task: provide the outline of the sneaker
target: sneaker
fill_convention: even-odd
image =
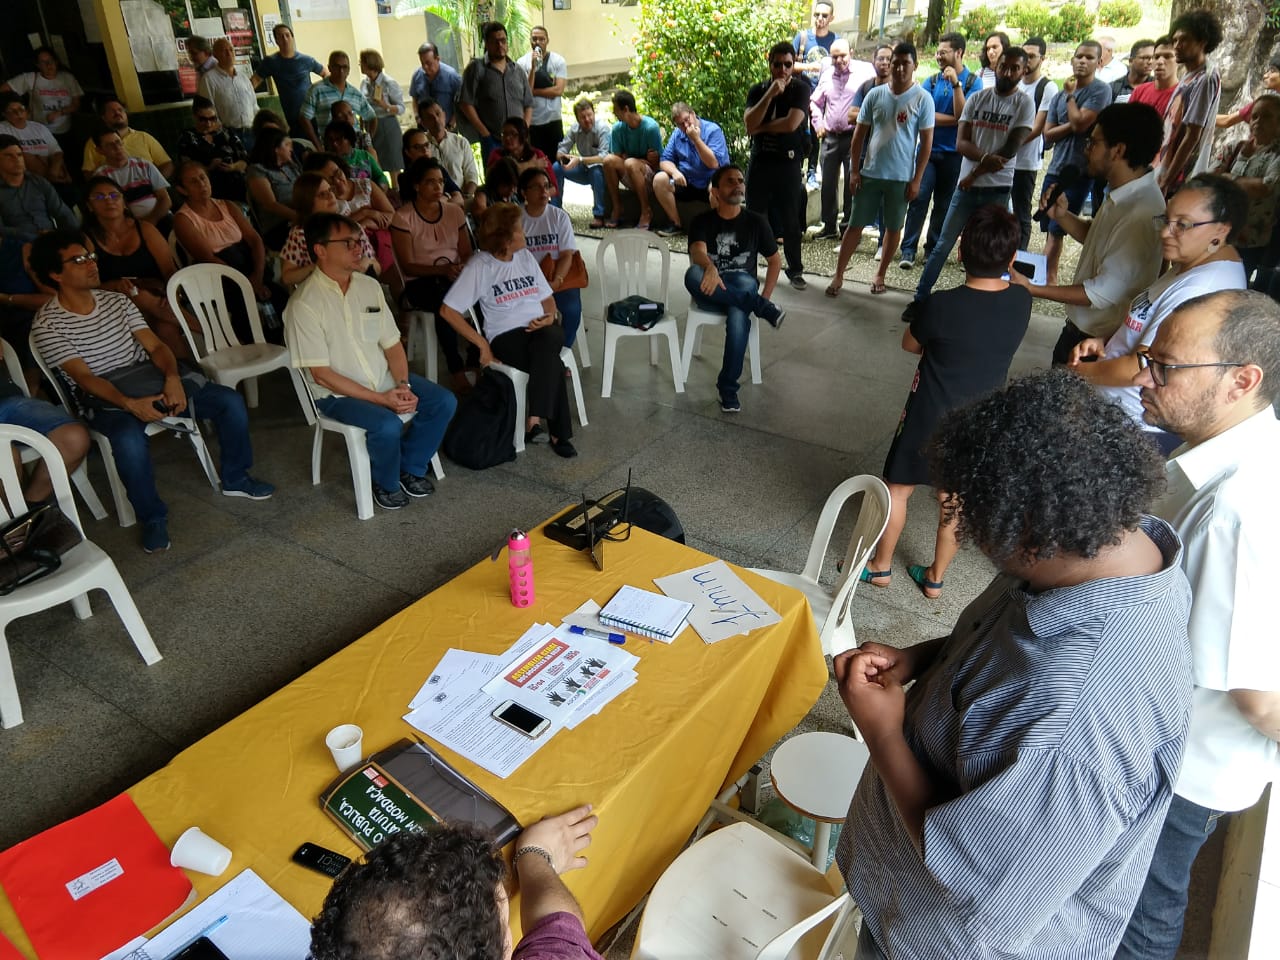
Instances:
[[[569,439],[558,439],[550,444],[552,451],[562,458],[569,459],[578,456],[578,452]]]
[[[914,257],[903,256],[898,265],[901,270],[911,270],[914,266]]]
[[[786,316],[786,312],[770,301],[766,301],[765,305],[757,311],[757,315],[771,325],[776,330],[781,328]]]
[[[740,402],[736,396],[722,395],[720,399],[720,408],[722,412],[729,413],[737,413],[741,411],[741,406]]]
[[[543,427],[539,424],[535,424],[530,430],[526,431],[525,440],[526,445],[547,442],[549,439]],[[566,368],[566,375],[569,376],[569,372]]]
[[[400,478],[400,490],[409,496],[415,498],[423,498],[431,495],[435,489],[431,480],[425,476],[418,477],[401,471]]]
[[[841,234],[834,229],[824,228],[814,235],[814,240],[836,240],[840,238]]]
[[[669,224],[656,230],[657,237],[669,238],[684,233],[684,228],[679,224]]]
[[[921,308],[922,301],[913,299],[904,310],[901,316],[901,321],[905,323],[910,323],[917,319]]]
[[[259,501],[270,499],[274,493],[275,487],[269,483],[257,480],[246,474],[242,480],[234,484],[222,483],[222,495],[230,497],[239,497]]]
[[[148,522],[143,525],[142,538],[142,545],[145,552],[149,554],[168,550],[171,544],[167,530],[167,522],[164,518]]]
[[[805,186],[808,191],[814,191],[819,189],[819,182],[816,173],[811,171],[807,176]]]
[[[807,289],[807,282],[802,275],[796,275],[789,278],[791,286],[798,291],[802,291]]]
[[[390,491],[384,490],[375,484],[373,488],[373,498],[376,504],[386,510],[398,510],[408,505],[408,498],[402,490],[398,489]]]

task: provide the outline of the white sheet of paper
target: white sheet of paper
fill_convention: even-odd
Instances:
[[[1033,273],[1030,279],[1032,284],[1041,286],[1046,285],[1047,277],[1047,260],[1045,255],[1028,251],[1018,251],[1014,264],[1021,263],[1033,268]],[[1005,279],[1009,278],[1007,273]]]
[[[126,956],[124,960],[165,960],[201,936],[206,936],[225,954],[234,960],[305,960],[310,950],[310,922],[263,881],[252,869],[246,869],[143,945]]]
[[[443,656],[433,672],[409,704],[410,709],[415,709],[455,684],[465,684],[472,688],[480,686],[490,678],[503,664],[503,656],[478,653],[450,647]]]
[[[546,743],[555,732],[550,730],[538,739],[532,739],[492,718],[492,712],[499,706],[499,702],[478,688],[451,695],[443,704],[433,701],[405,715],[404,719],[427,736],[501,778],[505,778]]]
[[[721,560],[660,578],[653,581],[665,594],[695,604],[688,621],[707,644],[781,622],[781,616],[748,587],[746,583]]]

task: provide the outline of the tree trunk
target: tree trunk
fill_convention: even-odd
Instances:
[[[945,24],[948,5],[948,0],[929,0],[927,16],[924,28],[917,42],[922,46],[931,46],[936,44]]]
[[[1222,87],[1219,113],[1229,113],[1253,99],[1263,89],[1262,74],[1269,60],[1277,54],[1278,30],[1267,25],[1268,3],[1264,0],[1173,0],[1171,19],[1195,9],[1209,9],[1220,19],[1223,30],[1223,42],[1210,56],[1210,63],[1220,72]],[[1248,135],[1247,127],[1240,125],[1219,135],[1230,141]]]

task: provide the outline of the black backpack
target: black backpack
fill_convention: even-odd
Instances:
[[[516,415],[516,400],[511,380],[500,374],[483,372],[471,393],[461,400],[445,434],[442,449],[451,461],[472,470],[479,470],[515,460],[516,456],[513,439]]]

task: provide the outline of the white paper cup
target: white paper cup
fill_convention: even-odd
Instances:
[[[325,738],[325,742],[331,753],[333,760],[340,772],[344,773],[360,763],[363,758],[362,742],[363,730],[355,724],[343,724],[332,729]]]
[[[172,866],[193,870],[213,876],[219,876],[226,870],[232,858],[231,850],[207,835],[198,827],[192,826],[182,834],[172,848],[170,860]]]

